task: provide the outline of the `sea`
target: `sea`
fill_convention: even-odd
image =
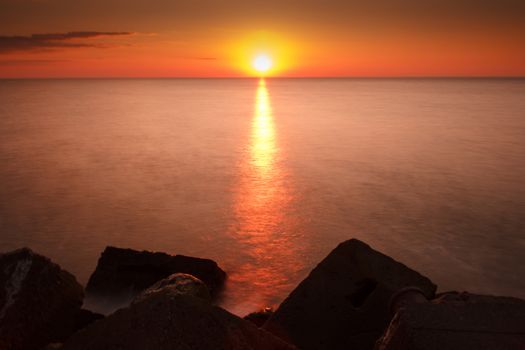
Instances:
[[[276,307],[337,244],[354,237],[429,277],[441,291],[455,290],[525,298],[525,80],[515,79],[80,79],[0,80],[0,253],[26,246],[54,260],[85,285],[106,245],[214,259],[229,275],[220,305],[240,316],[265,307]]]

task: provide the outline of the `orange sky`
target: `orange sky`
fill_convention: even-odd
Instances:
[[[509,0],[490,1],[482,0],[438,0],[316,1],[269,0],[263,1],[215,0],[0,0],[0,77],[229,77],[255,75],[249,64],[255,54],[263,51],[273,57],[275,66],[270,75],[284,76],[525,76],[525,0]]]

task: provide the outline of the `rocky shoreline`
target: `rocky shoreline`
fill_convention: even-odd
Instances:
[[[302,349],[307,350],[340,349],[392,350],[405,349],[525,349],[525,301],[517,298],[476,295],[464,292],[451,292],[436,294],[437,286],[427,277],[353,238],[340,244],[310,272],[275,311],[263,310],[240,318],[213,304],[226,279],[226,273],[213,260],[111,247],[105,249],[85,289],[77,282],[75,277],[47,258],[25,248],[0,255],[0,349],[11,350],[54,349],[109,349]],[[81,308],[89,298],[110,302],[125,300],[121,309],[106,316]]]

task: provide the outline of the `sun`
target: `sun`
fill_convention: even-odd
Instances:
[[[265,73],[269,71],[272,67],[273,63],[271,58],[268,55],[264,54],[258,54],[254,59],[252,63],[254,69],[260,73]]]

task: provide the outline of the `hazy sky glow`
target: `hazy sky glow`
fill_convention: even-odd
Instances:
[[[172,77],[183,76],[212,77],[257,75],[252,66],[253,58],[259,54],[268,54],[274,63],[269,75],[285,76],[525,76],[525,1],[521,0],[382,0],[375,1],[331,0],[268,0],[262,1],[224,0],[0,0],[0,77]]]

